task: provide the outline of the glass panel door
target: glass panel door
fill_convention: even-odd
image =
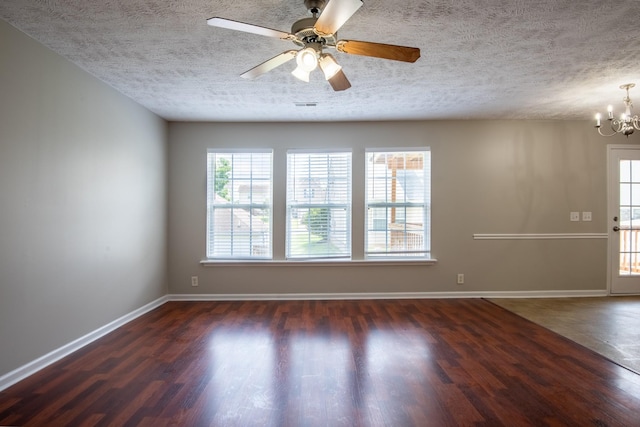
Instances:
[[[619,148],[611,147],[609,162],[609,177],[610,205],[608,210],[610,218],[609,238],[610,242],[610,259],[611,284],[610,289],[612,294],[640,293],[640,148]]]

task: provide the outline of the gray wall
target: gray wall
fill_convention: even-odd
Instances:
[[[475,233],[606,233],[606,143],[611,141],[597,135],[590,122],[528,121],[444,122],[279,124],[257,124],[171,123],[169,127],[170,193],[169,222],[169,293],[237,294],[371,292],[442,292],[584,290],[606,290],[607,239],[482,241],[472,239]],[[210,147],[236,148],[270,147],[275,149],[274,242],[276,257],[282,257],[285,224],[284,157],[287,148],[320,148],[329,146],[354,148],[354,212],[363,212],[362,196],[365,147],[395,147],[430,146],[432,151],[432,254],[439,261],[433,266],[365,266],[333,267],[299,266],[202,266],[198,263],[205,255],[206,189],[206,150]],[[593,222],[569,222],[569,211],[593,211]],[[353,221],[354,253],[362,244],[363,222]],[[465,273],[466,284],[460,286],[456,284],[456,273]],[[200,287],[191,287],[190,278],[199,275]]]
[[[74,340],[166,294],[167,138],[167,125],[164,121],[0,20],[0,250],[0,376]]]

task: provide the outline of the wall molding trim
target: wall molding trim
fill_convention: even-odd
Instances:
[[[166,295],[141,307],[97,329],[61,347],[22,366],[0,377],[0,392],[46,367],[113,331],[129,322],[166,303],[170,299]]]
[[[383,299],[441,299],[464,298],[542,298],[575,297],[601,297],[610,295],[607,290],[548,290],[546,291],[489,291],[467,292],[406,292],[384,293],[312,293],[270,294],[168,294],[139,308],[39,358],[0,377],[0,391],[9,387],[113,331],[131,321],[171,301],[264,301],[271,300],[275,301],[298,300],[360,300]]]
[[[584,239],[608,239],[608,233],[548,233],[526,234],[516,234],[473,234],[473,239],[476,240],[557,240]]]

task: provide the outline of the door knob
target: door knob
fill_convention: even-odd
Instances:
[[[613,229],[613,231],[617,232],[621,229],[617,226],[614,226]]]

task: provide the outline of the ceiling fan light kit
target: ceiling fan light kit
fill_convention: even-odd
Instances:
[[[317,56],[315,51],[311,48],[305,48],[297,53],[296,57],[297,67],[292,71],[292,75],[304,82],[309,82],[310,72],[317,68]]]
[[[297,60],[298,66],[303,67],[306,71],[310,72],[317,68],[318,62],[318,51],[313,47],[307,47],[297,52]]]
[[[246,32],[291,41],[302,49],[298,50],[288,50],[243,73],[240,77],[254,79],[295,58],[297,66],[292,73],[295,77],[305,82],[309,82],[310,73],[319,66],[327,80],[335,91],[347,90],[351,85],[341,67],[333,56],[323,52],[323,49],[334,49],[341,53],[373,57],[413,63],[421,56],[418,48],[361,41],[347,40],[337,40],[337,32],[346,22],[363,4],[362,0],[304,0],[304,5],[313,16],[298,20],[291,26],[291,33],[218,17],[208,18],[207,23],[211,26]]]
[[[630,135],[636,130],[640,130],[640,118],[637,114],[632,116],[632,109],[633,105],[629,95],[629,90],[635,86],[635,83],[628,83],[620,86],[620,89],[626,90],[626,95],[623,99],[625,106],[625,112],[621,114],[620,119],[614,118],[613,108],[611,104],[608,107],[608,116],[607,120],[609,121],[612,133],[603,133],[601,129],[601,119],[602,117],[600,113],[596,113],[596,124],[595,126],[599,134],[603,136],[612,136],[619,133],[628,137]]]
[[[336,61],[334,57],[330,54],[323,54],[320,58],[319,63],[320,67],[324,74],[326,80],[329,80],[335,76],[342,68]]]

